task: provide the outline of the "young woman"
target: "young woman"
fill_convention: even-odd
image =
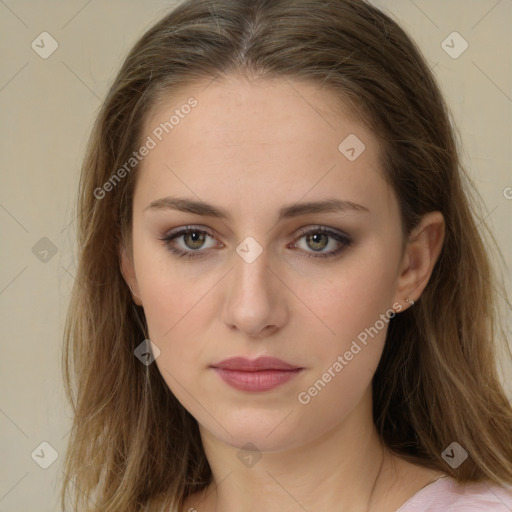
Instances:
[[[66,380],[76,416],[66,459],[62,506],[71,498],[71,510],[132,511],[381,511],[512,510],[512,410],[498,378],[495,359],[497,286],[477,224],[446,107],[430,70],[414,44],[395,22],[363,0],[188,0],[144,34],[128,56],[109,93],[94,128],[82,174],[79,202],[79,267],[68,318],[64,359]]]

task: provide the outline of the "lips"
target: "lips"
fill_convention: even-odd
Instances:
[[[303,368],[295,366],[273,357],[262,357],[252,360],[241,357],[237,357],[227,359],[212,365],[213,370],[221,377],[224,382],[238,390],[256,392],[268,391],[286,383],[303,370]]]
[[[250,360],[242,357],[234,357],[220,362],[212,366],[215,368],[220,368],[228,370],[245,371],[249,372],[251,371],[274,370],[296,370],[300,368],[287,363],[277,358],[271,357],[260,357],[254,360]]]

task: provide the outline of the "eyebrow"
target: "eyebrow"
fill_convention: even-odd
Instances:
[[[280,209],[278,216],[278,220],[309,214],[352,211],[353,212],[369,212],[369,209],[364,206],[349,201],[329,198],[321,201],[317,201],[298,203],[285,206]],[[229,220],[232,217],[229,211],[206,202],[186,198],[174,197],[165,197],[151,202],[143,211],[152,210],[164,210],[171,209],[199,215]]]

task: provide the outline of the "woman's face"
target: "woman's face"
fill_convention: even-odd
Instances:
[[[334,95],[313,85],[285,80],[251,82],[235,75],[221,81],[198,83],[176,94],[146,120],[142,139],[149,149],[141,161],[134,199],[132,257],[123,256],[123,270],[146,314],[150,338],[160,351],[155,363],[172,392],[208,434],[237,448],[251,443],[261,450],[289,449],[314,440],[335,428],[364,403],[368,413],[372,377],[381,356],[389,320],[405,298],[399,287],[402,261],[402,238],[396,198],[382,177],[377,139],[362,124],[343,114]]]

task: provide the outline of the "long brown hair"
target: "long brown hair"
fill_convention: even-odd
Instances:
[[[75,414],[65,462],[62,507],[70,496],[73,510],[141,511],[162,502],[162,510],[181,506],[185,497],[206,487],[212,478],[196,422],[171,393],[155,364],[145,366],[134,355],[134,349],[146,338],[143,308],[135,306],[120,271],[118,247],[122,240],[129,245],[136,167],[106,189],[101,187],[127,162],[147,134],[142,133],[142,122],[164,96],[196,80],[237,72],[249,72],[258,77],[305,80],[331,91],[350,104],[379,138],[382,150],[382,168],[399,201],[404,238],[427,212],[439,210],[445,216],[446,230],[444,246],[430,280],[417,304],[391,320],[383,355],[373,379],[374,420],[381,438],[394,453],[415,463],[444,471],[460,481],[512,482],[512,411],[497,373],[495,340],[502,337],[497,314],[498,294],[506,298],[495,277],[485,247],[475,190],[460,164],[456,139],[449,114],[431,71],[413,42],[393,20],[363,0],[186,0],[149,30],[129,53],[108,94],[92,132],[82,170],[78,204],[78,270],[67,317],[63,362],[67,391]],[[469,458],[455,470],[442,459],[442,451],[455,440],[469,453]]]

